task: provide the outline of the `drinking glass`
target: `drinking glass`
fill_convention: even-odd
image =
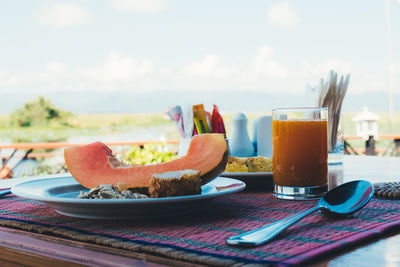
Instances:
[[[320,197],[323,193],[327,191],[328,177],[328,108],[285,108],[283,109],[274,109],[272,113],[273,163],[273,172],[274,194],[277,198],[288,199],[310,199]]]
[[[335,115],[330,114],[329,125],[328,129],[329,133],[328,140],[328,165],[343,165],[344,149],[344,140],[343,121],[343,117],[338,114],[333,114]],[[332,122],[331,118],[332,118],[336,121]]]

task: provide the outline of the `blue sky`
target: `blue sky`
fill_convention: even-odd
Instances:
[[[27,1],[0,1],[0,95],[8,93],[52,95],[83,92],[102,93],[134,92],[151,94],[158,91],[188,94],[192,92],[219,93],[254,91],[272,94],[303,95],[307,84],[314,85],[332,69],[341,74],[352,74],[348,94],[363,95],[373,92],[382,92],[382,97],[386,97],[387,79],[385,1],[338,0],[322,1],[313,0],[301,1],[204,1],[145,0],[51,1],[47,0]],[[394,93],[400,94],[400,0],[390,0],[391,49],[390,69]]]

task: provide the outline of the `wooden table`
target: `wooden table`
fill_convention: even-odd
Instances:
[[[63,266],[149,266],[172,265],[198,266],[199,265],[185,263],[153,255],[149,255],[110,248],[49,236],[0,227],[0,266],[16,266],[20,265],[39,266],[62,264]],[[337,253],[331,256],[317,259],[311,263],[315,266],[400,266],[400,230],[390,233],[386,237],[361,243],[356,248]],[[400,181],[400,158],[365,156],[345,156],[343,165],[330,166],[330,185],[334,186],[351,180],[364,179],[373,182]],[[6,182],[0,180],[0,188],[5,187]]]

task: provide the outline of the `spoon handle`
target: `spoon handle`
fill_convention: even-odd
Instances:
[[[6,195],[11,194],[11,189],[5,189],[7,190],[0,191],[0,198]]]
[[[230,245],[245,246],[252,246],[252,247],[264,244],[268,242],[285,229],[295,223],[299,221],[308,215],[320,209],[321,209],[320,205],[310,209],[300,212],[288,217],[270,224],[264,226],[260,228],[235,236],[230,237],[226,239],[226,243]]]

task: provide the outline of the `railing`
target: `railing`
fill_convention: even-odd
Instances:
[[[41,158],[52,157],[61,153],[50,152],[46,152],[36,153],[33,151],[40,149],[49,149],[53,150],[58,149],[74,146],[85,145],[81,143],[53,142],[45,142],[41,143],[16,143],[4,145],[0,145],[0,151],[4,149],[13,149],[12,155],[1,155],[0,157],[3,161],[4,166],[4,161],[8,161],[10,157],[23,158]],[[175,144],[179,144],[179,140],[175,140],[159,141],[150,140],[148,141],[122,142],[107,142],[106,144],[109,146],[128,146],[137,145],[142,146],[147,143],[160,143]],[[358,136],[345,136],[344,140],[347,146],[349,154],[366,154],[367,148],[372,146],[372,144],[375,140],[367,142],[366,143],[365,149],[359,149],[352,148],[348,141],[355,140],[362,140],[362,138]],[[390,147],[383,149],[373,149],[377,153],[388,153],[391,148],[393,149],[400,148],[400,135],[381,135],[378,139],[389,140],[393,140],[393,143],[390,143]],[[26,150],[25,155],[15,155],[18,150]]]
[[[4,149],[13,149],[13,152],[11,153],[11,157],[28,158],[40,158],[53,157],[58,153],[50,152],[35,153],[34,150],[42,149],[51,149],[51,150],[64,148],[74,146],[85,145],[82,143],[52,142],[43,142],[41,143],[16,143],[4,145],[0,145],[0,151]],[[150,140],[148,141],[122,142],[107,142],[106,145],[111,146],[128,146],[137,145],[142,146],[147,143],[156,143],[179,144],[179,140],[175,140],[159,141]],[[350,149],[349,154],[365,154],[368,147],[371,147],[371,140],[366,142],[365,149],[356,149],[352,148],[348,141],[355,140],[362,140],[362,138],[358,136],[345,136],[344,139]],[[381,140],[394,140],[390,145],[395,148],[399,147],[400,143],[400,135],[380,135],[379,138]],[[27,150],[24,156],[14,154],[19,150]],[[3,161],[9,159],[10,155],[2,155],[0,157]],[[383,152],[388,151],[389,147],[385,149],[375,149],[375,152]]]
[[[369,139],[365,141],[365,149],[357,149],[352,147],[348,141],[353,140],[362,140],[362,138],[358,136],[344,136],[345,148],[345,154],[359,154],[372,155],[393,156],[400,156],[400,135],[380,135],[378,139],[381,140],[392,140],[385,149],[378,149],[374,146],[376,141],[373,136],[369,136]]]
[[[57,149],[75,146],[80,146],[85,144],[81,143],[56,142],[44,142],[40,143],[16,143],[4,145],[0,145],[0,151],[3,149],[13,149],[12,153],[14,157],[16,151],[21,150],[26,150],[30,152],[24,157],[29,158],[38,158],[51,157],[56,154],[53,152],[35,153],[31,153],[35,150],[42,149]],[[169,144],[179,144],[179,140],[155,141],[148,140],[150,141],[123,142],[106,142],[105,144],[109,146],[131,146],[135,145],[142,146],[147,143],[151,143],[160,144],[164,143]],[[2,155],[4,156],[0,156],[3,159],[7,159],[9,156]]]
[[[47,158],[62,155],[62,151],[56,152],[33,152],[36,150],[47,150],[45,149],[54,150],[74,146],[85,145],[81,143],[53,142],[44,142],[42,143],[17,143],[4,145],[0,145],[0,151],[4,149],[12,149],[13,151],[8,155],[4,155],[0,156],[2,160],[2,165],[0,169],[0,179],[5,178],[10,178],[10,175],[18,163],[12,167],[8,167],[7,164],[12,158],[19,158],[20,162],[27,159]],[[381,155],[400,156],[400,135],[381,135],[378,139],[389,140],[393,140],[386,149],[375,149],[375,139],[371,136],[365,143],[365,149],[353,148],[349,142],[351,140],[362,140],[362,138],[358,136],[344,136],[345,146],[345,154],[357,154],[376,155],[379,153]],[[155,141],[150,140],[148,141],[124,142],[107,142],[106,145],[111,146],[130,146],[137,145],[142,146],[147,143],[153,143],[179,144],[179,140]],[[19,150],[24,150],[24,154],[18,155],[16,152]]]
[[[41,143],[16,143],[4,145],[0,145],[0,151],[4,149],[12,149],[12,152],[8,155],[1,155],[2,164],[0,168],[0,179],[8,178],[12,178],[13,171],[20,163],[27,159],[31,159],[44,158],[54,157],[58,155],[62,156],[62,152],[49,152],[35,153],[34,150],[51,150],[60,149],[68,147],[84,145],[85,144],[79,143],[53,142],[45,142]],[[106,142],[105,144],[109,146],[131,146],[135,145],[142,146],[147,143],[165,144],[179,144],[179,140],[168,140],[166,141],[147,141],[125,142]],[[12,166],[8,166],[8,164],[12,158],[17,158],[20,160]],[[19,155],[16,152],[20,150],[24,150],[24,153]]]

